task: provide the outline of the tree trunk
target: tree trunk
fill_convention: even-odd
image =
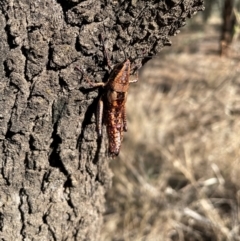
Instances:
[[[1,52],[0,59],[1,63],[0,100],[0,158],[1,162],[0,189],[0,237],[2,241],[35,240],[48,241],[55,240],[98,240],[104,209],[104,194],[111,185],[112,174],[108,166],[106,139],[102,142],[98,140],[95,128],[95,113],[98,91],[89,90],[79,74],[73,69],[77,66],[82,66],[93,81],[107,81],[107,74],[100,35],[104,36],[110,59],[115,64],[127,58],[154,55],[165,45],[170,45],[169,36],[176,34],[179,28],[185,24],[186,18],[203,9],[202,0],[128,1],[91,1],[66,0],[51,1],[1,0],[0,26],[1,36],[0,42]],[[136,62],[136,67],[146,62],[148,58],[139,58]]]
[[[222,19],[223,19],[221,36],[220,43],[220,55],[223,56],[228,54],[228,50],[233,38],[234,32],[234,28],[236,21],[236,17],[235,17],[233,9],[234,9],[234,0],[225,0],[224,7],[223,5],[223,10]]]
[[[208,0],[206,1],[205,2],[205,10],[202,15],[203,19],[203,20],[206,24],[211,15],[213,11],[214,4],[216,4],[216,0]]]

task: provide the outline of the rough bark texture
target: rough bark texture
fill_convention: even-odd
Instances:
[[[105,38],[112,62],[117,63],[128,57],[134,58],[140,55],[154,55],[165,45],[170,45],[169,36],[177,33],[179,28],[185,24],[186,18],[203,9],[202,0],[166,0],[152,1],[138,0],[125,1],[89,0],[85,1],[73,0],[63,0],[53,1],[1,0],[0,5],[0,46],[1,50],[0,55],[0,166],[0,239],[8,241],[25,240],[98,240],[104,209],[104,193],[111,184],[111,172],[108,167],[108,160],[105,156],[107,143],[97,141],[97,135],[95,131],[95,111],[98,92],[87,90],[84,81],[80,81],[81,76],[73,70],[76,65],[84,67],[89,76],[96,81],[107,81],[107,71],[99,37],[100,32]],[[138,66],[147,59],[138,59]]]

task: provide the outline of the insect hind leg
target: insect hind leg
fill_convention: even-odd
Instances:
[[[123,129],[126,133],[127,131],[127,124],[126,111],[126,107],[124,106],[122,114],[123,118]]]
[[[103,118],[103,110],[104,106],[103,102],[102,97],[101,97],[98,103],[96,116],[97,122],[97,132],[99,137],[103,136],[102,135]]]

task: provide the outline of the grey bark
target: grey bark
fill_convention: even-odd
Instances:
[[[103,35],[113,63],[125,60],[125,56],[133,58],[144,55],[155,55],[164,45],[170,45],[169,36],[177,33],[179,28],[185,24],[186,18],[203,9],[202,0],[193,0],[129,1],[85,0],[53,1],[1,0],[0,5],[0,49],[0,190],[0,240],[10,241],[23,240],[98,240],[104,209],[104,194],[111,185],[112,174],[108,166],[108,160],[106,156],[107,144],[98,140],[95,128],[95,111],[98,92],[87,90],[84,81],[80,81],[81,76],[74,70],[75,66],[82,66],[94,81],[107,81],[107,72],[99,34]],[[148,60],[147,58],[137,59],[137,67]]]

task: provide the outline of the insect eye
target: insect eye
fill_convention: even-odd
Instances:
[[[107,94],[108,101],[111,102],[117,100],[117,92],[112,90],[109,90]]]

